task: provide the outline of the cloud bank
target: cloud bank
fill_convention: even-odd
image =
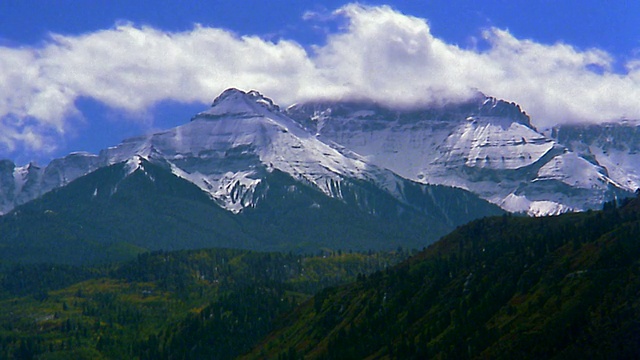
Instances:
[[[402,14],[389,7],[369,7],[351,4],[337,10],[332,15],[346,20],[343,30],[328,35],[325,44],[308,50],[294,41],[284,40],[273,42],[254,36],[240,36],[226,30],[199,26],[185,32],[169,32],[128,23],[119,24],[110,29],[74,36],[53,35],[39,47],[0,47],[0,152],[21,149],[45,153],[55,149],[57,140],[64,138],[83,115],[75,105],[78,98],[92,98],[117,111],[142,114],[160,101],[195,102],[209,103],[217,94],[229,87],[258,90],[283,105],[302,100],[351,98],[368,99],[396,106],[413,106],[462,100],[479,90],[489,95],[519,103],[532,117],[533,123],[540,127],[571,121],[608,121],[623,118],[640,119],[640,59],[628,61],[624,74],[611,70],[616,59],[598,49],[580,50],[563,43],[547,45],[516,38],[506,30],[492,28],[484,31],[483,38],[487,45],[485,50],[464,49],[432,36],[427,20]]]

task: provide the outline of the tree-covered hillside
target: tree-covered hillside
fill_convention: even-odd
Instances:
[[[260,359],[280,358],[285,359],[463,359],[467,358],[518,359],[636,358],[640,352],[640,198],[621,205],[607,204],[604,210],[542,218],[530,218],[505,216],[478,220],[458,229],[421,253],[396,267],[360,278],[353,284],[323,290],[289,316],[280,329],[269,336],[245,358]]]
[[[230,359],[247,351],[274,328],[275,321],[322,288],[354,281],[358,276],[391,266],[410,255],[405,252],[361,253],[324,252],[311,256],[277,253],[261,253],[242,250],[217,249],[209,250],[146,253],[127,263],[94,267],[77,267],[65,265],[16,265],[0,271],[0,359]]]

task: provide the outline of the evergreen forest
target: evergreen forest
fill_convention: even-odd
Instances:
[[[87,265],[41,264],[4,264],[0,269],[0,359],[465,359],[634,359],[640,352],[640,197],[605,204],[602,210],[535,218],[505,214],[471,221],[421,251],[401,249],[379,252],[362,252],[322,250],[312,254],[216,249],[145,252],[128,261]]]
[[[244,358],[249,359],[636,359],[640,353],[640,198],[605,204],[603,210],[540,218],[505,216],[480,219],[461,227],[420,253],[397,266],[360,277],[352,284],[324,289],[287,317],[286,322]]]
[[[322,251],[312,255],[252,252],[244,250],[208,249],[209,250],[159,251],[138,255],[136,259],[128,262],[95,266],[28,264],[5,266],[0,276],[0,359],[232,359],[255,346],[259,340],[273,330],[277,321],[321,289],[354,281],[360,276],[389,267],[408,257],[409,253],[400,249],[390,252],[365,253]]]

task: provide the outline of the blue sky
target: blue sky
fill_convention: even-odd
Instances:
[[[127,137],[184,123],[196,112],[205,108],[220,91],[232,86],[247,90],[256,89],[282,105],[313,98],[366,98],[396,106],[411,106],[461,100],[477,89],[489,95],[520,103],[540,128],[563,122],[616,120],[622,118],[640,118],[640,1],[458,1],[403,1],[352,3],[341,1],[69,1],[0,1],[0,158],[11,158],[20,165],[34,159],[42,164],[73,151],[96,152]]]

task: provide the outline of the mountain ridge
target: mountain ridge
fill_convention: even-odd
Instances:
[[[452,186],[468,190],[508,211],[542,215],[598,208],[604,201],[631,195],[640,181],[640,170],[634,169],[633,153],[612,158],[577,150],[575,144],[546,135],[533,126],[529,117],[519,105],[480,94],[467,102],[446,104],[439,107],[394,110],[372,102],[310,102],[291,106],[283,110],[271,100],[254,90],[246,92],[231,87],[215,98],[210,108],[193,116],[189,122],[172,129],[128,139],[95,155],[87,153],[74,153],[53,161],[44,168],[34,165],[19,167],[5,160],[0,168],[0,213],[6,213],[14,207],[99,168],[139,156],[166,165],[176,174],[197,185],[230,211],[239,212],[252,204],[241,199],[250,199],[262,173],[277,168],[317,187],[330,196],[340,196],[332,191],[332,184],[346,178],[356,178],[374,181],[398,198],[397,185],[406,179],[419,183]]]
[[[598,208],[603,202],[619,197],[630,196],[635,190],[633,181],[624,181],[634,174],[623,168],[615,180],[609,177],[607,167],[616,168],[615,163],[609,162],[603,165],[589,157],[573,152],[572,148],[539,131],[532,125],[529,116],[516,104],[480,95],[468,102],[434,109],[394,109],[363,102],[343,103],[319,102],[295,105],[286,110],[289,115],[326,142],[332,142],[362,156],[370,162],[393,171],[401,176],[418,182],[454,186],[469,190],[509,211],[527,213],[531,215],[544,215]]]

